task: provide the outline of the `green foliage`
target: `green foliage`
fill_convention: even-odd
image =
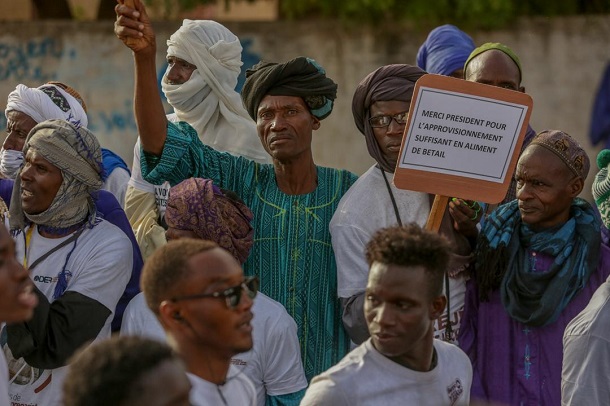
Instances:
[[[610,13],[610,0],[449,0],[280,0],[282,15],[287,18],[297,19],[321,16],[352,22],[364,22],[380,25],[401,21],[410,21],[416,25],[427,26],[451,22],[465,27],[489,29],[504,27],[520,15],[540,15],[547,16],[592,13]]]
[[[547,16],[610,12],[610,0],[439,0],[279,0],[281,16],[288,19],[336,18],[345,22],[368,23],[375,25],[384,25],[389,23],[407,21],[420,26],[431,26],[443,23],[455,23],[463,27],[489,29],[500,28],[507,25],[517,17],[524,15],[538,15]],[[200,4],[216,3],[216,0],[173,0],[183,9],[188,9]],[[228,7],[232,2],[246,1],[252,2],[255,0],[222,0]],[[171,0],[146,0],[150,2],[173,1]]]

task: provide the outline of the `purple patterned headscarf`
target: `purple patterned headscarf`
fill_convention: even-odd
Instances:
[[[189,178],[171,188],[166,208],[165,219],[168,225],[173,228],[193,231],[199,238],[213,241],[228,251],[242,264],[247,260],[253,243],[254,232],[251,222],[253,215],[250,209],[242,202],[228,197],[209,179],[195,178]]]
[[[384,171],[393,173],[395,169],[388,161],[381,150],[369,122],[371,105],[378,101],[400,101],[411,102],[416,81],[427,72],[417,67],[405,64],[394,64],[380,67],[365,77],[358,86],[354,94],[352,104],[352,110],[356,126],[365,137],[369,154],[376,160]]]

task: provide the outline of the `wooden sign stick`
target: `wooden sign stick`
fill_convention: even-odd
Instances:
[[[425,226],[425,229],[431,231],[438,232],[449,200],[449,197],[441,195],[435,195],[432,207]]]

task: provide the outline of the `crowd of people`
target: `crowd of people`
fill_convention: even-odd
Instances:
[[[299,55],[286,62],[261,61],[248,70],[241,94],[234,91],[242,64],[240,39],[218,22],[188,20],[167,40],[167,68],[160,88],[175,112],[166,116],[157,82],[156,37],[142,0],[135,0],[131,7],[118,1],[114,33],[133,54],[135,74],[134,113],[138,131],[132,166],[102,146],[88,127],[87,106],[77,91],[64,83],[50,82],[32,88],[19,83],[7,98],[7,133],[0,155],[0,297],[0,406],[179,405],[510,405],[608,405],[610,396],[605,373],[610,371],[610,317],[610,231],[610,149],[599,153],[592,204],[579,197],[591,166],[589,156],[571,136],[560,130],[534,131],[529,125],[506,196],[499,205],[453,198],[444,210],[439,232],[425,229],[435,196],[397,188],[392,181],[417,80],[429,72],[524,93],[524,70],[516,53],[505,44],[489,42],[477,47],[470,36],[451,24],[434,28],[416,55],[417,65],[399,64],[380,66],[361,80],[352,98],[353,119],[375,164],[360,177],[348,171],[316,165],[312,151],[312,137],[333,110],[338,86],[317,60]]]

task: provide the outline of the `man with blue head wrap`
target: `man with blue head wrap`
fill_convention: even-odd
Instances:
[[[417,66],[429,73],[459,78],[463,78],[463,70],[464,64],[468,57],[475,48],[475,44],[470,36],[455,26],[450,24],[446,24],[433,29],[429,34],[426,40],[420,47],[416,58]]]
[[[310,379],[338,362],[349,351],[349,339],[341,323],[341,307],[336,297],[337,286],[336,266],[328,225],[341,197],[356,180],[356,176],[348,171],[317,166],[314,162],[311,143],[314,130],[320,129],[321,121],[331,113],[337,85],[316,62],[309,58],[299,57],[284,63],[261,62],[248,71],[241,96],[248,113],[256,122],[258,135],[273,164],[264,164],[218,151],[200,141],[195,130],[185,122],[174,124],[166,120],[156,84],[155,37],[144,6],[136,0],[136,10],[123,5],[118,6],[114,33],[133,50],[136,72],[135,113],[142,144],[142,172],[146,180],[156,184],[166,180],[175,185],[189,177],[201,177],[210,179],[221,188],[235,191],[254,214],[255,245],[244,267],[245,275],[258,275],[261,283],[260,291],[284,305],[297,324],[306,377]]]

